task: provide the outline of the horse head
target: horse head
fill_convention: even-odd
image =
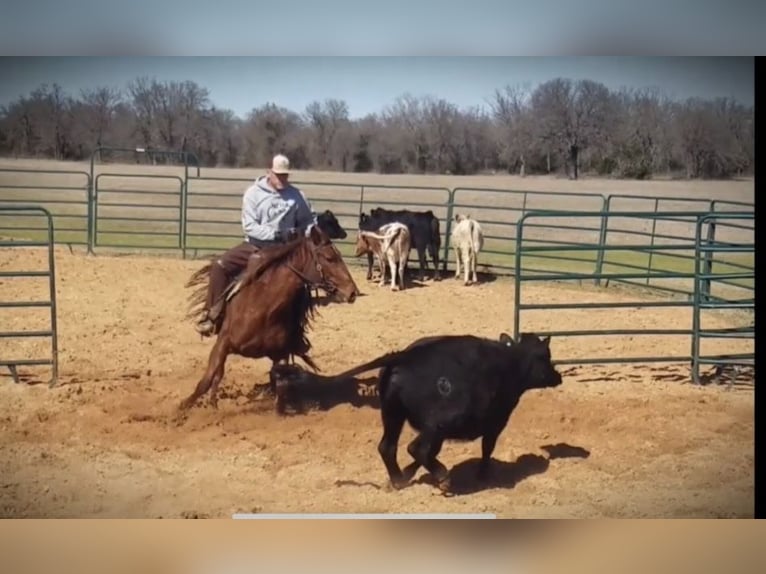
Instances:
[[[306,278],[314,285],[322,288],[341,302],[353,303],[360,292],[351,275],[348,268],[336,246],[332,242],[327,234],[316,226],[312,226],[308,236],[304,240],[308,245],[314,269],[309,268],[304,271]]]

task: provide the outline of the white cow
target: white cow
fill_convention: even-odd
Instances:
[[[460,274],[461,259],[463,264],[465,277],[464,284],[469,286],[469,272],[471,273],[473,282],[477,283],[478,281],[476,270],[478,254],[483,247],[483,233],[480,224],[469,216],[462,216],[456,213],[455,218],[456,223],[451,232],[451,243],[456,255],[456,268],[455,279],[459,278]]]
[[[404,287],[404,272],[411,248],[411,239],[408,227],[398,221],[380,226],[377,233],[369,231],[360,230],[358,233],[356,255],[358,256],[369,251],[373,253],[378,261],[381,274],[380,281],[380,286],[385,285],[386,260],[391,270],[391,291],[398,291],[397,280],[402,290]]]

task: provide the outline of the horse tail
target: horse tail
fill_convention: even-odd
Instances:
[[[219,256],[212,256],[208,263],[193,273],[184,285],[185,288],[189,288],[196,287],[189,296],[189,309],[185,318],[190,319],[196,317],[202,310],[207,298],[207,290],[210,271],[215,260]]]

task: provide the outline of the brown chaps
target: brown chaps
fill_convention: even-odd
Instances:
[[[222,307],[219,303],[219,299],[228,285],[247,265],[250,256],[260,250],[260,248],[247,242],[247,240],[229,249],[218,258],[212,262],[209,274],[209,280],[205,310],[214,322]]]

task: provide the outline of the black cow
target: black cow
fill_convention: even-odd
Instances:
[[[425,278],[425,270],[428,266],[425,253],[427,249],[432,259],[435,267],[434,276],[435,281],[440,279],[439,262],[439,250],[441,245],[440,228],[439,221],[431,210],[423,212],[415,212],[407,210],[389,210],[378,207],[371,210],[369,216],[362,212],[359,219],[359,230],[376,231],[383,225],[394,222],[406,224],[410,232],[412,245],[418,253],[420,268],[419,278],[422,282]],[[367,279],[370,279],[373,259],[372,254],[368,252],[368,270]]]
[[[390,353],[338,375],[336,379],[344,379],[382,366],[378,381],[383,431],[378,449],[393,487],[399,489],[406,485],[421,465],[434,476],[441,490],[449,490],[449,474],[445,466],[436,458],[446,439],[470,441],[482,436],[482,455],[478,473],[479,481],[488,478],[490,461],[498,436],[505,428],[511,414],[525,391],[558,386],[563,380],[551,361],[549,337],[542,339],[531,333],[522,334],[519,342],[515,344],[509,335],[502,333],[498,340],[462,335],[435,336],[416,340],[402,351]],[[398,442],[405,420],[419,433],[406,449],[415,461],[401,471],[397,461]]]
[[[347,232],[342,228],[333,212],[329,210],[325,210],[325,211],[317,215],[317,224],[320,229],[328,235],[330,239],[345,239],[347,236]]]

